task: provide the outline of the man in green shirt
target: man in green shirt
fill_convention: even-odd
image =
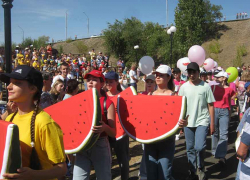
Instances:
[[[215,100],[213,94],[209,85],[203,81],[199,79],[199,74],[200,72],[198,64],[192,61],[187,67],[188,75],[189,77],[189,81],[182,85],[179,91],[179,96],[187,96],[187,115],[189,115],[188,123],[187,127],[184,128],[186,140],[187,153],[190,173],[186,180],[193,180],[197,178],[196,173],[198,167],[198,174],[199,180],[206,180],[204,162],[205,156],[206,138],[209,124],[210,124],[210,133],[213,134],[214,132],[214,108],[213,103]],[[210,118],[211,118],[211,123],[209,123]]]

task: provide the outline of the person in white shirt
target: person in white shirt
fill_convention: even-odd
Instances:
[[[129,72],[130,81],[130,85],[134,87],[136,90],[137,92],[137,84],[138,80],[137,75],[135,70],[136,68],[136,64],[132,64],[131,70]]]
[[[67,86],[67,82],[68,80],[67,76],[69,72],[69,65],[67,63],[63,62],[60,66],[61,75],[58,75],[54,77],[52,82],[51,87],[52,87],[57,80],[60,79],[64,82],[64,88],[68,87]]]

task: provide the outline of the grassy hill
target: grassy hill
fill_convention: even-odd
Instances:
[[[225,27],[220,31],[220,36],[218,39],[214,39],[206,42],[202,45],[206,51],[207,57],[210,57],[217,61],[219,65],[225,68],[233,66],[233,62],[237,55],[237,47],[244,45],[247,55],[242,57],[242,64],[250,65],[250,19],[244,19],[246,20],[228,21],[219,23]],[[105,49],[103,45],[105,41],[100,37],[94,38],[78,40],[76,41],[83,41],[83,43],[88,46],[90,52],[93,47],[96,53],[97,52],[101,51],[105,54]],[[62,46],[65,54],[70,52],[74,54],[78,54],[77,48],[75,48],[74,41],[68,43],[64,42],[56,43],[53,47],[59,50],[59,47]],[[116,60],[114,57],[111,57],[111,61],[115,64]]]

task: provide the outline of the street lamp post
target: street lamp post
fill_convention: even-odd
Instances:
[[[90,37],[89,34],[89,19],[88,15],[84,12],[82,12],[86,15],[88,24],[87,23],[88,29],[88,37]]]
[[[2,0],[3,3],[2,6],[4,9],[4,21],[5,39],[5,55],[6,67],[6,71],[7,73],[11,73],[12,69],[12,61],[11,54],[12,56],[11,49],[11,9],[13,6],[12,4],[13,0]]]
[[[175,26],[171,26],[170,29],[167,30],[167,32],[170,36],[171,41],[171,45],[170,49],[171,47],[170,52],[170,67],[172,67],[172,56],[173,42],[173,36],[176,31],[176,27]]]
[[[139,48],[139,45],[135,45],[137,46],[134,46],[134,48],[136,51],[136,63],[138,63],[138,59],[137,52]]]
[[[18,24],[18,27],[22,30],[23,34],[23,43],[24,41],[24,31]]]

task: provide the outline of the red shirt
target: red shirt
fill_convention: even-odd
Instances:
[[[235,91],[229,87],[228,88],[224,88],[217,86],[213,86],[215,85],[211,86],[212,92],[213,90],[214,97],[216,101],[215,103],[214,101],[214,107],[217,108],[226,108],[230,109],[229,99],[231,102],[231,97],[235,95]]]
[[[108,121],[106,115],[105,117],[104,108],[104,101],[105,97],[100,97],[100,102],[102,114],[102,121],[106,123],[107,125],[108,123]],[[112,99],[111,101],[109,97],[107,97],[106,102],[106,108],[108,111],[108,107],[109,108],[112,103],[113,105]],[[100,137],[106,136],[108,135],[104,132],[102,133],[101,133]]]

